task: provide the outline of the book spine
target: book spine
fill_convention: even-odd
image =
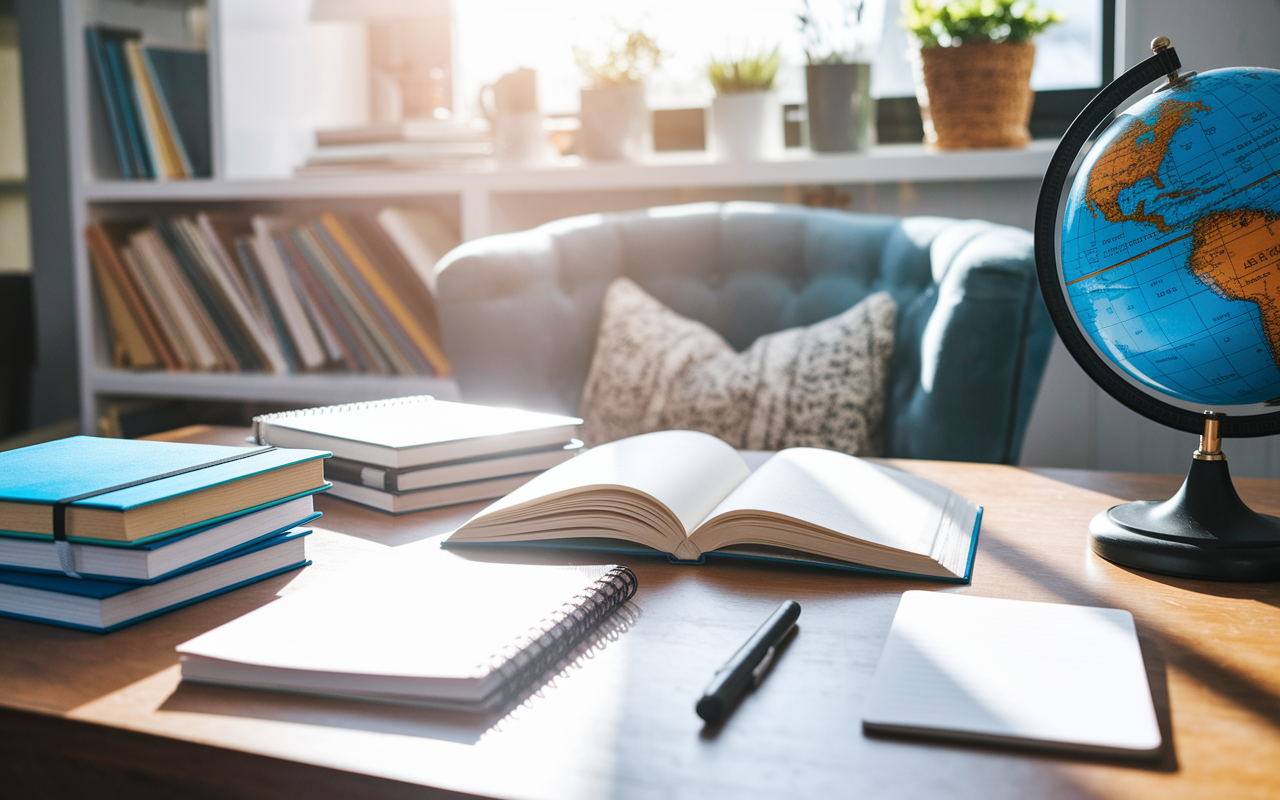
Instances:
[[[329,333],[327,344],[338,347],[342,360],[352,372],[370,372],[375,369],[362,349],[354,333],[347,324],[330,292],[309,259],[305,257],[293,235],[286,233],[275,237],[282,253],[294,267],[294,272],[299,278],[306,291],[312,306],[317,312],[316,318]]]
[[[111,335],[113,366],[121,368],[150,369],[159,365],[157,357],[125,299],[123,290],[118,284],[116,278],[97,255],[91,253],[91,261],[106,311]]]
[[[130,243],[120,247],[118,252],[121,261],[155,313],[156,320],[167,346],[175,357],[178,370],[187,370],[197,368],[197,361],[189,344],[186,340],[175,310],[165,298],[165,292],[158,280],[152,274],[135,246]]]
[[[377,255],[384,268],[383,274],[425,329],[434,342],[441,343],[442,337],[432,286],[432,269],[436,261],[420,243],[417,257],[426,268],[420,269],[417,261],[409,258],[401,243],[390,234],[390,228],[382,223],[384,214],[406,225],[396,213],[394,208],[385,208],[381,212],[352,214],[343,218],[344,222],[349,222],[358,242],[366,243]]]
[[[200,214],[194,223],[189,219],[180,219],[178,223],[186,233],[196,253],[212,278],[235,322],[253,349],[255,357],[271,371],[280,373],[287,372],[288,368],[278,343],[267,327],[266,314],[254,301],[237,272],[228,252],[220,240],[207,214]]]
[[[561,609],[490,659],[481,669],[488,668],[502,676],[502,703],[509,703],[518,693],[555,666],[585,639],[588,634],[607,617],[634,596],[638,583],[635,574],[627,567],[615,566],[586,591],[564,604]]]
[[[195,358],[196,367],[203,370],[233,369],[235,365],[233,356],[196,295],[195,291],[156,230],[150,227],[130,237],[132,244],[138,254],[140,263],[149,269],[181,324],[187,344]]]
[[[310,325],[329,362],[346,365],[349,370],[356,369],[354,358],[346,349],[335,326],[328,318],[317,293],[322,290],[313,286],[314,280],[304,266],[299,266],[297,255],[285,233],[268,236],[265,245],[279,258],[284,270],[284,274],[303,308]]]
[[[287,325],[301,365],[308,369],[318,369],[324,365],[327,357],[304,305],[304,300],[287,271],[278,251],[268,235],[256,232],[248,243],[256,264],[260,267],[271,297]]]
[[[336,264],[341,268],[350,284],[357,288],[365,305],[375,318],[372,323],[378,326],[386,340],[385,345],[395,352],[398,361],[404,361],[403,367],[411,373],[429,374],[433,371],[429,363],[415,346],[409,334],[399,323],[371,283],[369,274],[360,268],[356,262],[357,257],[363,260],[363,255],[348,250],[330,227],[325,215],[320,221],[312,224],[313,233],[329,252]]]
[[[396,292],[352,238],[338,219],[331,214],[324,214],[320,222],[332,238],[337,248],[343,251],[361,277],[366,281],[375,295],[393,319],[391,324],[399,326],[410,341],[409,348],[413,348],[437,375],[448,375],[450,367],[447,358]]]
[[[94,27],[86,27],[85,35],[88,58],[98,78],[98,82],[110,129],[121,175],[125,179],[133,179],[135,175],[128,148],[128,135],[123,118],[123,110],[119,104],[119,98],[113,89],[110,65],[99,33]]]
[[[339,331],[344,333],[344,341],[360,363],[362,371],[383,374],[388,374],[394,371],[371,339],[351,305],[349,292],[330,270],[326,259],[321,252],[319,244],[307,228],[299,227],[290,232],[289,238],[301,261],[305,262],[329,302],[327,310],[331,320]]]
[[[116,252],[101,226],[96,224],[88,227],[85,232],[86,243],[92,255],[112,277],[122,293],[123,298],[136,320],[150,347],[167,369],[174,370],[180,368],[180,361],[161,332],[153,309],[144,301],[140,287],[136,286],[117,256]]]
[[[201,303],[231,351],[240,370],[253,370],[261,366],[252,346],[230,316],[231,312],[220,301],[217,288],[203,268],[181,229],[171,221],[159,219],[152,224],[195,291]]]
[[[151,56],[150,48],[140,47],[141,61],[159,119],[166,131],[169,144],[185,178],[195,177],[195,173],[170,107]]]
[[[118,34],[104,37],[102,42],[110,69],[113,87],[122,111],[122,116],[128,136],[129,149],[133,164],[135,176],[141,178],[154,178],[155,175],[141,128],[141,120],[124,62],[121,38]]]
[[[254,293],[259,297],[289,371],[294,374],[301,371],[301,363],[295,346],[291,338],[283,316],[266,284],[265,278],[247,237],[236,239],[234,246],[243,270],[251,282]]]

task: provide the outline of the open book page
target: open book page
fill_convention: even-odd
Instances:
[[[557,536],[598,536],[635,529],[634,521],[644,519],[651,528],[664,522],[645,507],[644,497],[657,502],[656,511],[668,510],[672,529],[663,538],[684,537],[751,473],[735,449],[709,434],[687,431],[660,431],[603,444],[542,474],[484,510],[451,537],[453,541],[474,541],[493,538],[486,530],[505,537],[536,538],[526,534],[553,533]],[[591,501],[579,503],[574,499],[590,492]],[[617,517],[619,524],[610,523],[610,517]]]
[[[736,523],[751,515],[772,528],[787,528],[766,518],[775,515],[795,519],[819,529],[886,548],[929,557],[952,492],[930,481],[833,451],[811,448],[793,448],[777,453],[758,469],[710,513],[692,539],[703,552],[743,541],[734,536],[742,530]],[[752,540],[748,543],[798,547],[799,542]],[[837,555],[825,547],[825,555]],[[718,518],[727,524],[716,525]]]

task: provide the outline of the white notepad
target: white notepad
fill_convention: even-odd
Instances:
[[[986,598],[937,592],[907,591],[903,596],[875,674],[863,718],[864,729],[870,731],[978,741],[1081,752],[1139,756],[1156,756],[1163,745],[1131,613],[1122,610]]]

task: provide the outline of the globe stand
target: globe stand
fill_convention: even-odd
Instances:
[[[1280,518],[1256,513],[1246,506],[1233,487],[1226,459],[1220,448],[1219,423],[1224,415],[1206,412],[1205,429],[1182,488],[1168,501],[1137,501],[1116,506],[1095,516],[1089,525],[1093,550],[1099,555],[1118,564],[1167,575],[1218,580],[1252,581],[1280,579]]]

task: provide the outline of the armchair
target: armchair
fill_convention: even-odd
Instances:
[[[820,321],[847,309],[874,291],[888,290],[898,304],[896,341],[887,397],[886,456],[1016,463],[1054,334],[1038,290],[1030,232],[990,223],[929,217],[897,218],[773,204],[735,202],[698,204],[568,218],[523,232],[491,236],[463,244],[440,261],[433,273],[445,343],[463,397],[469,401],[575,413],[592,356],[603,293],[612,279],[625,275],[680,314],[703,321],[741,351],[760,335]]]

